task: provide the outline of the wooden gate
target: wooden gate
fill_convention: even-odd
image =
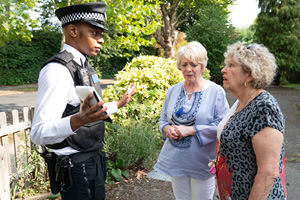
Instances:
[[[5,112],[0,112],[0,199],[10,199],[9,179],[11,174],[16,172],[22,165],[23,162],[28,162],[28,156],[31,152],[31,149],[25,147],[31,147],[30,141],[30,137],[31,121],[33,114],[33,108],[23,107],[23,115],[19,116],[18,110],[12,110],[12,124],[7,124],[7,116]],[[20,118],[24,119],[21,122]]]

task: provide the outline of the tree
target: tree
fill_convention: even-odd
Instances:
[[[32,36],[30,30],[36,27],[37,21],[30,17],[30,13],[34,7],[35,0],[9,0],[11,1],[4,0],[0,0],[0,46],[4,45],[8,41],[12,39],[17,40],[30,41]]]
[[[198,13],[197,17],[199,20],[194,22],[194,25],[187,28],[186,33],[186,37],[187,41],[197,41],[201,43],[206,49],[208,54],[208,67],[212,74],[216,75],[221,74],[220,67],[224,65],[224,57],[223,55],[226,50],[227,46],[233,43],[237,40],[237,35],[234,31],[234,27],[228,20],[228,12],[221,7],[216,5],[210,5],[202,8]]]
[[[129,50],[139,51],[141,46],[148,46],[153,44],[156,40],[152,36],[155,31],[160,24],[160,16],[157,12],[158,8],[158,4],[154,3],[146,2],[143,0],[106,0],[107,8],[106,12],[107,18],[105,25],[112,32],[109,34],[110,40],[109,38],[110,44],[104,43],[104,46],[107,45],[119,47]],[[96,0],[39,0],[41,4],[41,13],[43,17],[40,21],[44,27],[49,27],[53,29],[53,26],[58,26],[50,19],[54,17],[54,11],[61,7],[83,3],[93,2]]]
[[[256,30],[255,35],[259,43],[262,43],[269,48],[270,51],[275,55],[277,64],[278,64],[280,70],[276,79],[276,83],[279,83],[280,75],[288,79],[293,73],[300,70],[300,9],[297,5],[297,0],[284,0],[280,1],[276,0],[259,0],[259,7],[262,9],[257,18],[256,25],[255,24]]]
[[[254,43],[254,37],[255,31],[254,26],[250,25],[252,26],[248,27],[237,28],[236,31],[238,33],[238,37],[240,41],[246,42],[248,44]]]
[[[107,12],[107,22],[109,29],[112,33],[110,35],[115,41],[115,43],[109,45],[115,45],[130,50],[139,51],[141,46],[148,46],[154,44],[155,40],[152,36],[156,30],[160,25],[160,16],[158,12],[159,7],[157,3],[153,3],[142,0],[107,0],[108,7]]]
[[[194,22],[193,17],[195,13],[200,10],[201,7],[215,2],[218,4],[225,5],[226,8],[228,4],[233,3],[233,0],[175,0],[177,1],[169,0],[158,0],[160,6],[160,10],[162,18],[162,27],[158,28],[155,34],[155,38],[158,44],[164,49],[164,53],[166,58],[173,58],[175,54],[174,49],[175,33],[179,26],[183,24],[184,22],[189,21]]]

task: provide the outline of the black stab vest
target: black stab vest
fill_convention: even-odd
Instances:
[[[47,145],[46,146],[52,149],[60,149],[69,146],[79,151],[84,152],[92,151],[97,149],[101,149],[103,146],[105,127],[105,121],[95,121],[97,122],[90,123],[83,126],[76,130],[76,134],[70,136],[60,143],[55,144]],[[66,51],[62,51],[57,54],[48,60],[43,66],[47,65],[48,63],[55,62],[59,63],[67,67],[74,81],[74,87],[77,85],[83,85],[83,78],[81,72],[80,73],[81,66],[72,59],[74,58],[72,54]],[[92,75],[96,74],[95,70],[89,66],[87,69],[89,75],[89,79],[91,84],[102,98],[102,93],[99,81],[94,83],[92,79]],[[80,111],[80,105],[74,106],[67,104],[63,114],[61,118],[72,115]]]

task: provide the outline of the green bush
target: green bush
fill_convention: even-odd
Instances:
[[[125,169],[132,167],[136,167],[146,169],[151,169],[155,163],[158,155],[161,149],[162,144],[162,140],[160,134],[158,130],[154,124],[150,124],[148,120],[137,120],[132,119],[129,123],[125,125],[116,124],[111,124],[108,129],[106,133],[105,146],[105,150],[107,153],[109,161],[110,160],[114,163],[119,159],[125,160],[122,166]]]
[[[134,51],[132,50],[128,50],[124,48],[120,48],[111,44],[113,43],[113,39],[108,36],[110,35],[104,34],[104,41],[105,41],[101,49],[101,52],[95,57],[89,57],[90,62],[91,64],[95,69],[99,77],[105,79],[109,78],[113,78],[118,72],[119,71],[123,69],[127,62],[131,62],[132,59],[140,55],[140,54],[147,55],[153,55],[156,53],[154,47],[145,47],[141,46],[139,52]]]
[[[58,52],[60,48],[61,34],[56,32],[33,31],[33,36],[32,41],[28,42],[16,41],[11,41],[6,44],[0,48],[0,85],[15,85],[32,83],[36,83],[38,79],[39,72],[44,62],[45,62],[57,52]]]
[[[120,182],[121,181],[123,177],[128,179],[130,176],[129,172],[125,169],[123,169],[124,167],[124,159],[117,158],[115,162],[111,161],[112,160],[107,160],[107,172],[106,170],[107,177],[106,182],[110,183],[113,179],[116,181]]]
[[[116,158],[124,159],[126,167],[137,166],[148,169],[152,168],[160,151],[162,143],[161,135],[158,130],[158,121],[165,96],[165,94],[169,87],[183,80],[183,76],[176,66],[176,61],[173,59],[168,59],[152,56],[140,56],[133,59],[132,62],[127,64],[124,69],[117,74],[115,84],[105,89],[103,93],[104,101],[107,102],[116,101],[120,99],[126,90],[126,86],[133,82],[137,83],[136,92],[131,101],[126,107],[120,109],[118,113],[114,114],[112,117],[115,123],[107,125],[105,149],[110,159],[114,162]],[[204,72],[204,78],[209,79],[209,69]]]
[[[12,199],[21,198],[25,198],[27,196],[32,196],[36,195],[40,193],[48,192],[50,188],[50,182],[48,176],[48,172],[46,164],[43,158],[36,152],[34,148],[31,148],[27,140],[26,133],[22,132],[19,136],[25,141],[24,145],[19,145],[17,149],[18,149],[17,157],[15,165],[17,170],[11,174],[10,181],[10,190]]]
[[[131,118],[137,119],[144,118],[157,122],[159,117],[165,94],[169,87],[183,80],[181,72],[177,68],[175,59],[166,59],[154,56],[140,56],[133,59],[132,62],[127,64],[122,71],[115,75],[116,79],[115,84],[106,88],[103,94],[105,103],[106,102],[116,101],[120,99],[126,90],[126,86],[132,83],[136,83],[136,93],[132,98],[130,104],[123,108],[117,113],[113,117],[115,121],[122,124],[126,123],[126,119]],[[206,79],[210,79],[209,70],[205,70],[203,77]]]
[[[208,63],[207,67],[213,75],[221,75],[221,69],[224,65],[224,57],[223,55],[226,50],[227,46],[237,41],[237,36],[234,31],[234,27],[228,22],[228,12],[224,9],[215,5],[211,5],[199,10],[199,20],[193,26],[189,26],[186,32],[186,40],[190,42],[191,41],[197,41],[201,43],[206,49],[208,54]]]
[[[32,40],[27,42],[12,40],[6,43],[6,45],[0,47],[0,85],[16,85],[32,83],[37,83],[39,72],[42,66],[47,60],[60,51],[62,35],[60,32],[38,30],[40,31],[32,31],[33,36]],[[112,39],[105,33],[105,42],[101,50],[101,53],[94,57],[89,58],[91,65],[95,68],[99,78],[113,78],[118,71],[123,69],[127,62],[129,62],[135,57],[141,54],[146,54],[148,55],[156,53],[154,47],[141,47],[140,52],[131,51],[126,49],[122,49],[112,45]]]

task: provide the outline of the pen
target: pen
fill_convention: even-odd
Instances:
[[[130,87],[127,93],[128,96],[131,92],[132,90],[132,87]]]
[[[137,83],[136,81],[134,85],[130,85],[129,88],[129,89],[127,93],[128,96],[132,91],[133,87],[133,86],[137,87]]]

